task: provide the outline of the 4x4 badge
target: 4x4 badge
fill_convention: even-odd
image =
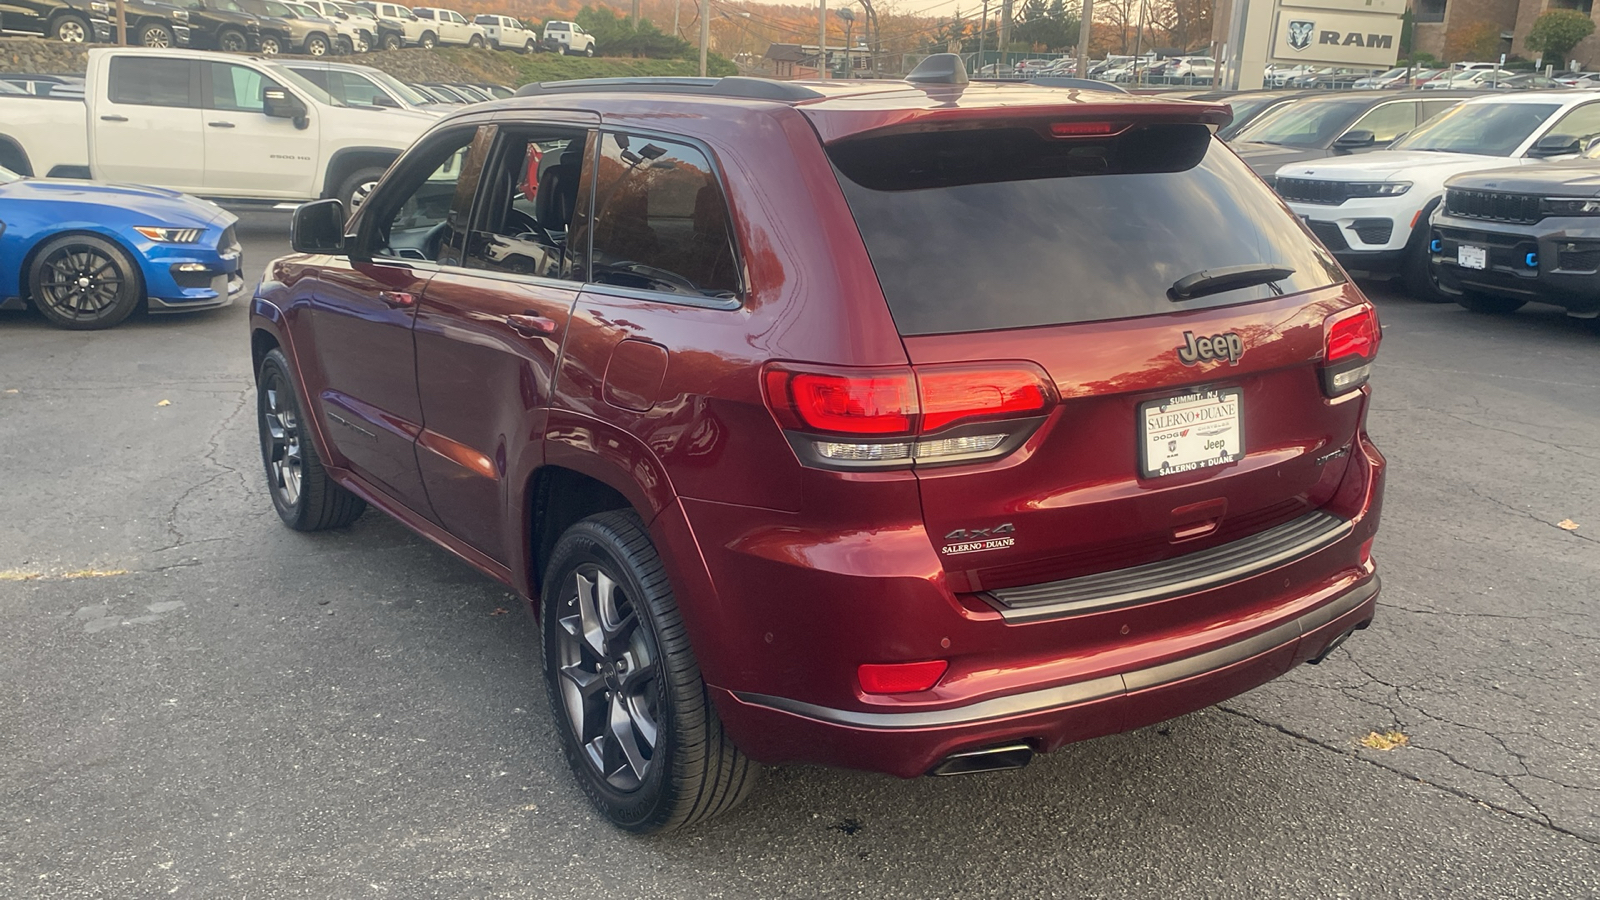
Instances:
[[[1231,332],[1205,337],[1196,337],[1190,330],[1183,333],[1184,344],[1177,348],[1177,356],[1184,365],[1193,366],[1202,361],[1208,361],[1216,359],[1227,359],[1230,365],[1237,365],[1242,356],[1243,348],[1242,338],[1236,333]]]

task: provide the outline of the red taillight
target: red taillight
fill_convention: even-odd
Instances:
[[[1365,384],[1370,375],[1371,364],[1381,342],[1381,329],[1375,308],[1365,304],[1331,316],[1324,321],[1325,343],[1322,367],[1324,392],[1331,397],[1347,393]]]
[[[1371,558],[1371,552],[1374,539],[1369,538],[1360,545],[1359,552],[1359,557],[1360,563],[1364,566],[1370,562]]]
[[[1105,135],[1112,135],[1121,129],[1113,123],[1104,121],[1086,121],[1082,122],[1059,122],[1051,123],[1050,128],[1051,134],[1056,137],[1067,137]]]
[[[824,372],[769,369],[765,375],[769,403],[776,412],[788,414],[793,420],[786,426],[839,434],[860,435],[910,434],[918,411],[915,380],[908,370],[875,371],[847,374]]]
[[[945,659],[919,662],[887,664],[863,664],[858,667],[858,679],[864,692],[872,694],[889,694],[919,692],[931,689],[943,675],[949,666]]]
[[[1004,455],[1014,448],[1058,399],[1053,384],[1038,366],[1024,362],[919,366],[914,368],[856,369],[768,364],[763,376],[767,402],[781,426],[793,436],[815,435],[796,445],[810,461],[830,466],[873,467],[961,461]]]
[[[928,433],[965,420],[993,417],[1017,417],[1044,411],[1053,400],[1053,391],[1040,373],[1022,368],[923,368],[916,371],[922,415],[921,432]]]

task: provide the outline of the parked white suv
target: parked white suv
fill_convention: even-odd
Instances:
[[[414,7],[412,11],[421,20],[432,27],[436,45],[483,47],[487,44],[487,36],[483,27],[470,22],[460,13],[450,9],[426,7]],[[432,47],[425,32],[421,39],[421,46]]]
[[[566,55],[581,55],[591,57],[595,55],[595,38],[574,22],[562,21],[550,21],[545,24],[543,31],[543,41],[546,49],[560,52]]]
[[[513,17],[500,15],[477,15],[473,22],[484,29],[490,46],[497,49],[518,51],[529,53],[536,51],[540,36],[534,31],[525,27],[521,21]]]
[[[1429,218],[1443,197],[1445,180],[1459,174],[1575,157],[1600,130],[1600,91],[1558,91],[1485,96],[1469,100],[1423,124],[1387,150],[1366,153],[1337,162],[1322,160],[1283,166],[1276,172],[1275,187],[1291,208],[1347,268],[1370,272],[1399,272],[1416,298],[1441,302],[1453,299],[1439,294],[1429,277]]]

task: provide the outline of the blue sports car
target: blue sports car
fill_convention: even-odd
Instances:
[[[52,324],[69,329],[96,329],[116,326],[144,303],[153,314],[208,309],[227,305],[243,288],[242,253],[233,228],[238,218],[211,203],[160,188],[23,177],[0,167],[0,309],[19,309],[31,302]]]

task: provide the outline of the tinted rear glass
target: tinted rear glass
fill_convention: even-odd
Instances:
[[[857,139],[830,146],[830,155],[900,332],[907,335],[989,330],[1148,316],[1245,302],[1330,285],[1343,279],[1336,265],[1249,170],[1202,126],[1166,125],[1131,129],[1117,138],[1051,139],[1030,128],[996,128]],[[1241,288],[1177,302],[1168,297],[1174,282],[1198,272],[1242,265],[1284,266],[1296,271],[1275,284]]]

